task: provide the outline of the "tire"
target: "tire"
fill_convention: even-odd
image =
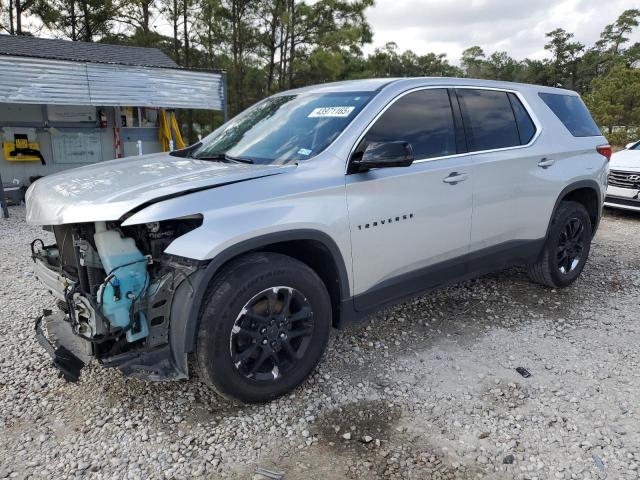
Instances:
[[[196,358],[199,376],[217,392],[227,398],[247,403],[260,403],[272,400],[290,391],[303,382],[317,366],[325,350],[332,322],[331,300],[323,282],[313,270],[303,263],[285,255],[274,253],[251,253],[232,261],[212,280],[201,314],[196,350]]]
[[[528,267],[528,274],[531,281],[553,288],[563,288],[572,284],[580,275],[585,265],[589,255],[592,236],[592,228],[590,216],[582,204],[571,201],[562,201],[554,214],[544,248],[537,261]]]

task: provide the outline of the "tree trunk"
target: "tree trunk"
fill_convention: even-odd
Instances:
[[[295,0],[290,0],[290,21],[291,25],[290,30],[290,42],[289,65],[289,89],[293,88],[294,63],[295,53]]]
[[[147,0],[142,1],[142,29],[145,34],[148,34],[150,31],[150,26],[149,28],[150,20],[150,5],[151,1]]]
[[[89,42],[93,41],[93,26],[91,22],[91,17],[90,17],[88,1],[85,0],[81,2],[81,7],[83,15],[83,31],[81,37],[84,41]]]
[[[279,90],[284,89],[286,73],[287,71],[287,57],[289,36],[289,32],[290,22],[285,25],[281,25],[280,40],[280,53],[278,75],[279,75],[278,82],[278,86]]]
[[[183,10],[182,14],[183,18],[183,25],[184,47],[184,66],[189,67],[190,65],[189,47],[188,24],[188,0],[183,0]]]
[[[234,81],[234,113],[238,113],[241,108],[241,103],[240,99],[241,93],[241,74],[239,62],[239,35],[238,14],[239,16],[238,7],[238,0],[232,0],[232,51],[233,59]]]
[[[183,18],[184,51],[184,61],[185,67],[190,67],[190,57],[189,52],[190,44],[189,40],[188,23],[188,0],[183,0],[183,10],[182,14]],[[188,142],[190,145],[193,141],[194,136],[193,113],[193,109],[188,109],[187,114],[187,132]]]
[[[15,35],[14,24],[13,0],[9,0],[9,31],[10,35]]]
[[[70,9],[70,13],[71,35],[71,39],[72,41],[76,41],[78,40],[77,35],[77,18],[75,12],[75,0],[71,0],[69,5]]]
[[[21,0],[15,0],[16,18],[16,35],[21,35],[22,33],[22,26],[21,22],[22,10]]]
[[[180,63],[179,45],[178,36],[178,0],[173,0],[173,32],[174,50],[174,54],[176,63]]]
[[[270,94],[272,89],[275,70],[275,56],[277,48],[278,24],[279,26],[281,12],[280,9],[280,0],[276,0],[274,8],[272,11],[272,16],[268,48],[270,57],[269,56],[268,73],[266,94]]]

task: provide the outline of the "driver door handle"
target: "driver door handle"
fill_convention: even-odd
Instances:
[[[541,168],[545,169],[551,166],[555,163],[555,160],[554,159],[542,158],[538,163],[537,165]]]
[[[455,185],[468,179],[468,175],[465,173],[453,172],[448,176],[443,179],[443,182],[451,185]]]

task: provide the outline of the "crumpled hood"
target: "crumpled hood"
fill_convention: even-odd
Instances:
[[[623,150],[613,154],[610,161],[610,169],[629,169],[633,171],[638,170],[640,171],[640,150]]]
[[[108,161],[69,170],[42,178],[31,185],[26,194],[27,222],[38,225],[48,225],[117,220],[131,210],[159,199],[199,190],[276,174],[295,167],[228,163],[176,157],[164,153]]]

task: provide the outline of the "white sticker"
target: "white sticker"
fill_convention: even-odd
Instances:
[[[297,153],[301,155],[307,156],[311,154],[312,153],[312,149],[300,148]]]
[[[356,108],[353,106],[334,106],[332,107],[319,107],[314,109],[308,116],[308,118],[327,117],[347,117]]]

